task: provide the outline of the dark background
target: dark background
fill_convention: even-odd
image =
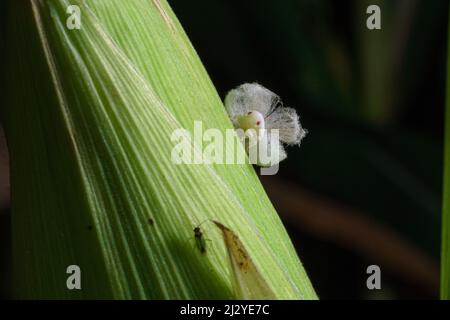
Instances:
[[[283,162],[277,175],[260,178],[286,226],[317,292],[321,299],[371,299],[437,298],[439,281],[440,220],[442,173],[443,121],[445,93],[448,0],[393,0],[377,1],[289,0],[249,1],[227,0],[169,0],[204,64],[222,98],[230,89],[242,83],[256,81],[280,95],[287,106],[298,109],[302,124],[310,132],[299,147],[288,148],[288,159]],[[6,147],[0,130],[0,212],[0,297],[9,297],[10,261],[10,224]],[[379,4],[382,14],[382,31],[369,31],[366,27],[366,9],[369,4]],[[372,264],[380,265],[382,273],[382,290],[369,291],[366,287],[366,267]]]
[[[298,110],[302,123],[309,131],[300,148],[288,147],[288,159],[281,164],[278,175],[261,177],[268,193],[288,229],[320,298],[383,299],[438,298],[444,102],[445,94],[448,1],[388,0],[384,1],[280,0],[261,1],[215,0],[169,0],[171,5],[196,49],[222,98],[230,89],[242,83],[256,81],[280,95],[286,104]],[[372,264],[380,265],[382,274],[382,290],[369,291],[366,287],[366,267]],[[366,9],[372,3],[381,7],[382,30],[369,31],[366,27]]]

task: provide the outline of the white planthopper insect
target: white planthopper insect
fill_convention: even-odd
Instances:
[[[271,91],[256,83],[245,83],[230,91],[225,98],[225,106],[235,128],[245,130],[247,138],[256,138],[257,143],[251,144],[246,144],[246,149],[247,153],[251,153],[255,149],[259,150],[256,163],[261,166],[269,166],[276,165],[287,157],[283,144],[292,145],[299,145],[307,132],[300,124],[299,117],[294,109],[283,106],[280,97]],[[260,155],[265,153],[268,157],[264,158]],[[276,150],[276,152],[271,151],[269,150]]]

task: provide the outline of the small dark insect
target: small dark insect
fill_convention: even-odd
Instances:
[[[150,219],[149,217],[148,222],[152,227],[154,224],[154,220],[151,218]]]
[[[197,247],[203,255],[206,251],[206,243],[200,228],[199,226],[198,226],[194,228],[195,239]]]
[[[207,221],[208,220],[205,220],[193,229],[196,245],[199,250],[202,254],[206,253],[206,240],[208,240],[209,239],[205,239],[202,232],[200,227],[203,223]]]

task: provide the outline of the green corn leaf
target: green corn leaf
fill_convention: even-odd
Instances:
[[[447,94],[445,124],[446,127],[445,140],[444,176],[443,201],[442,226],[441,267],[441,298],[448,300],[450,299],[450,32],[449,32],[448,45],[447,85],[446,96]],[[449,25],[449,31],[450,31],[450,23]]]
[[[13,289],[16,296],[22,298],[219,299],[246,298],[235,293],[227,251],[220,233],[209,220],[217,220],[231,228],[239,237],[276,299],[316,299],[314,291],[277,214],[266,195],[251,165],[177,165],[170,160],[174,144],[171,137],[175,129],[188,129],[184,137],[197,151],[202,149],[201,142],[192,135],[195,121],[201,121],[204,129],[216,128],[224,132],[232,127],[221,101],[200,61],[166,1],[135,0],[131,1],[111,0],[43,0],[17,1],[9,0],[8,20],[7,85],[4,116],[11,161],[13,252]],[[66,269],[72,265],[80,266],[82,290],[68,290],[66,283],[69,276]],[[67,26],[69,4],[80,6],[82,28],[70,30]],[[200,225],[205,240],[203,253],[196,244],[194,228]]]

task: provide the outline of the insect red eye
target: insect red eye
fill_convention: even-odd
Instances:
[[[256,125],[260,125],[260,121],[258,121],[257,120]]]

